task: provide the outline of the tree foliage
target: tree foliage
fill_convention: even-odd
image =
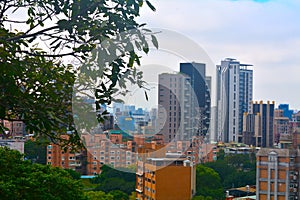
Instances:
[[[25,159],[27,159],[34,163],[42,164],[46,164],[46,154],[47,156],[46,149],[46,145],[44,144],[35,142],[31,140],[27,140],[24,144],[24,149]]]
[[[220,176],[222,184],[225,189],[236,187],[242,187],[248,185],[255,185],[256,181],[256,163],[255,154],[232,154],[224,156],[224,155],[221,150],[220,156],[219,156],[217,161],[209,163],[206,163],[205,166],[211,168],[217,172]]]
[[[213,199],[224,199],[224,196],[223,189],[220,177],[217,172],[210,168],[206,167],[202,165],[198,165],[196,169],[196,195],[198,196],[210,197]],[[201,199],[200,197],[198,198]]]
[[[63,199],[67,200],[72,199],[85,199],[84,194],[78,181],[74,180],[65,170],[57,168],[52,167],[48,165],[33,164],[29,161],[23,161],[23,155],[17,151],[6,148],[0,148],[0,195],[1,199],[12,200],[22,199],[26,200],[33,199],[45,199],[54,200]]]
[[[85,192],[85,194],[87,198],[87,200],[113,200],[113,196],[110,194],[106,194],[105,192],[101,191],[87,191],[89,192]]]
[[[112,191],[108,192],[110,193],[106,193],[102,191],[89,191],[85,193],[87,198],[87,200],[128,200],[129,198],[129,197],[126,193],[116,190]]]
[[[129,195],[135,190],[136,177],[134,173],[130,173],[120,170],[112,168],[109,167],[104,165],[101,169],[102,173],[92,180],[92,182],[98,184],[98,187],[94,190],[101,190],[99,191],[109,192],[115,190],[119,190]]]
[[[71,110],[72,91],[75,80],[82,74],[81,81],[89,80],[94,83],[93,92],[96,99],[96,109],[100,110],[100,104],[110,104],[113,100],[113,96],[116,92],[116,85],[125,91],[127,81],[136,84],[140,87],[144,87],[141,73],[136,70],[136,66],[140,64],[140,54],[149,52],[149,40],[156,48],[159,44],[152,32],[145,28],[145,24],[140,24],[135,20],[140,14],[140,9],[146,4],[150,9],[155,10],[154,6],[147,0],[34,0],[1,0],[0,5],[0,71],[1,75],[0,82],[0,119],[15,120],[21,120],[25,122],[27,131],[36,134],[36,136],[49,138],[58,143],[60,142],[66,145],[69,143],[78,145],[79,138],[74,126]],[[74,132],[66,142],[59,135],[65,134],[68,130]],[[68,56],[78,59],[77,67],[72,66]],[[98,120],[103,120],[104,113],[99,113]]]

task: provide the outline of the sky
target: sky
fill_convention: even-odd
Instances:
[[[146,22],[148,27],[161,29],[168,34],[162,40],[158,34],[159,43],[164,43],[168,35],[177,35],[179,39],[175,40],[169,39],[169,43],[179,43],[183,41],[181,45],[186,53],[194,53],[194,48],[188,49],[188,41],[199,46],[197,52],[203,56],[189,58],[176,54],[177,48],[175,51],[171,48],[173,52],[153,52],[144,58],[142,61],[145,67],[155,65],[154,69],[158,69],[161,66],[175,71],[179,71],[179,62],[191,61],[202,62],[209,62],[207,71],[214,72],[216,64],[220,64],[221,60],[228,58],[234,58],[242,63],[253,64],[254,76],[254,94],[253,99],[259,101],[275,101],[277,106],[283,103],[290,103],[290,108],[300,110],[300,53],[299,49],[300,45],[300,0],[151,0],[152,4],[157,8],[156,12],[152,12],[149,8],[144,7],[141,13],[140,22]],[[152,80],[153,84],[158,80]]]

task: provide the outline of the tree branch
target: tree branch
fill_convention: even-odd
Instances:
[[[56,58],[65,56],[69,56],[70,55],[75,56],[75,53],[77,52],[72,52],[61,54],[52,54],[54,55],[48,54],[43,54],[45,53],[40,54],[32,53],[28,51],[18,51],[18,53],[24,53],[31,56],[35,56],[46,57]]]
[[[52,26],[54,27],[50,27],[39,31],[31,34],[24,34],[14,37],[8,39],[7,41],[15,41],[20,39],[32,37],[36,37],[41,34],[48,31],[53,30],[57,28],[59,28],[59,26]]]

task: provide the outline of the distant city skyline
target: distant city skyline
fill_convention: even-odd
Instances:
[[[300,57],[298,53],[298,47],[300,44],[300,14],[298,11],[300,8],[300,1],[292,0],[271,0],[267,1],[249,0],[219,0],[201,1],[189,0],[185,1],[173,0],[153,0],[152,2],[158,10],[154,13],[147,9],[142,10],[140,21],[148,23],[148,27],[156,27],[177,32],[189,38],[198,44],[207,54],[211,59],[212,63],[208,63],[208,66],[220,64],[220,61],[228,57],[236,58],[244,63],[250,63],[254,65],[253,96],[253,100],[275,101],[276,107],[280,104],[290,104],[290,108],[300,110],[300,95],[299,90],[300,82],[299,75]],[[158,55],[154,51],[142,59],[142,63],[151,64],[159,56],[164,61],[164,65],[171,66],[178,69],[180,62],[205,62],[201,58],[187,61],[181,58],[173,59],[174,55],[169,57],[165,55]]]

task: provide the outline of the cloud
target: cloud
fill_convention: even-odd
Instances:
[[[263,3],[271,1],[272,0],[251,0],[258,3]],[[241,0],[230,0],[233,1],[243,1]],[[244,1],[246,0],[242,0]]]
[[[203,1],[189,0],[184,1],[176,0],[153,0],[153,4],[157,6],[157,13],[147,11],[141,14],[142,20],[148,22],[149,26],[155,27],[166,28],[182,33],[198,43],[208,54],[216,64],[226,57],[234,57],[242,62],[254,64],[254,71],[255,75],[254,80],[255,86],[254,90],[255,98],[260,99],[272,100],[273,97],[279,104],[281,99],[286,102],[286,98],[290,96],[286,93],[291,93],[290,100],[292,107],[300,109],[300,93],[290,88],[300,87],[300,79],[295,76],[300,73],[300,58],[299,54],[300,38],[300,1],[296,0],[265,0],[261,1],[257,0],[207,0]],[[271,99],[266,99],[268,95]],[[273,86],[276,86],[276,92]]]

